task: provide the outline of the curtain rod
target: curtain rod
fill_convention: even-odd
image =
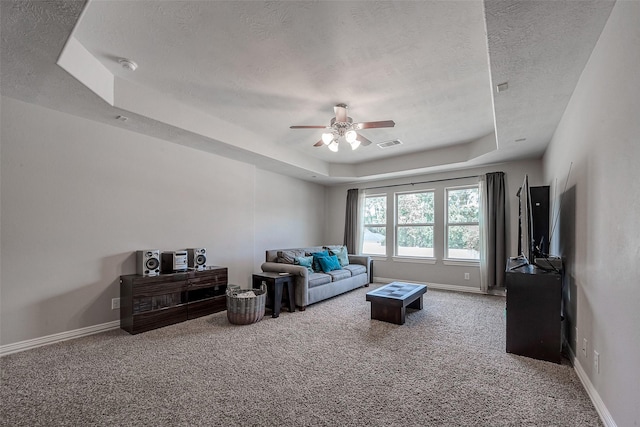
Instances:
[[[452,178],[439,179],[426,181],[406,183],[404,184],[398,184],[381,186],[371,187],[362,188],[361,190],[366,190],[377,189],[397,187],[402,186],[422,184],[429,183],[446,181],[463,179],[472,178],[477,178],[483,175],[471,175],[473,176],[468,176]]]

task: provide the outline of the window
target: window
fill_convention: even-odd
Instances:
[[[412,193],[396,194],[396,256],[422,257],[434,257],[434,191]]]
[[[362,253],[373,255],[386,255],[386,211],[387,199],[386,195],[378,195],[376,196],[366,196],[364,201],[363,230],[363,238]]]
[[[479,216],[479,190],[477,186],[464,188],[447,189],[446,258],[453,259],[457,259],[480,260],[480,255],[479,249],[480,243]]]

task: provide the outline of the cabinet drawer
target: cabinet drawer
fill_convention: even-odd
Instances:
[[[191,319],[218,312],[226,310],[226,296],[220,297],[210,298],[194,302],[188,303],[188,318]]]
[[[209,287],[217,285],[226,285],[228,278],[227,270],[225,269],[223,270],[216,270],[201,272],[196,273],[189,281],[190,288],[196,288]]]
[[[132,289],[132,298],[139,298],[150,297],[172,293],[179,293],[187,290],[188,282],[186,281],[181,281],[165,283],[153,283],[141,285],[134,285]]]
[[[186,304],[158,310],[156,310],[133,315],[131,329],[130,333],[134,334],[147,331],[161,327],[185,321],[188,319],[188,309]]]

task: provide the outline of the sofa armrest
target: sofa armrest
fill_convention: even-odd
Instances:
[[[366,267],[368,272],[369,268],[371,259],[370,256],[360,255],[355,255],[349,254],[348,256],[350,265],[351,264],[358,264],[362,265]]]
[[[283,263],[269,262],[264,262],[261,267],[262,271],[265,272],[291,273],[295,276],[305,277],[309,274],[307,268],[303,266]]]

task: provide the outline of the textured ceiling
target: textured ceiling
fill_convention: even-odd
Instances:
[[[379,178],[474,166],[542,155],[613,5],[611,1],[551,2],[530,1],[388,2],[125,1],[71,1],[2,1],[1,94],[251,163],[270,170],[327,183]],[[351,151],[345,143],[337,154],[314,146],[322,130],[290,130],[289,125],[328,125],[336,103],[347,103],[354,121],[395,120],[396,128],[362,130],[374,144]],[[133,59],[140,66],[134,73],[122,69],[116,60],[122,57]],[[381,150],[375,143],[400,138],[402,145]],[[494,85],[509,81],[509,90],[497,93]],[[114,119],[119,113],[130,117],[126,123]]]

